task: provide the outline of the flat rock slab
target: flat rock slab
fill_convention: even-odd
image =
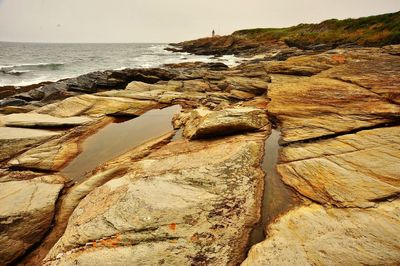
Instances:
[[[17,114],[13,114],[7,115],[0,117],[0,124],[3,122],[4,126],[15,127],[53,127],[74,126],[81,125],[92,121],[92,119],[88,117],[75,117],[61,118],[45,114],[31,113],[21,113]]]
[[[0,251],[0,264],[3,265],[10,263],[24,253],[29,247],[38,242],[50,227],[53,218],[56,201],[59,193],[64,185],[59,183],[63,179],[57,176],[45,176],[32,179],[33,180],[15,181],[0,183],[0,240],[2,244]]]
[[[367,60],[350,62],[342,66],[333,68],[320,74],[323,76],[328,77],[356,84],[384,97],[389,100],[400,105],[400,59],[398,56],[390,55],[382,55],[372,60]]]
[[[316,55],[308,55],[292,57],[284,61],[272,61],[263,64],[265,68],[268,73],[281,74],[293,75],[304,76],[311,76],[319,73],[323,71],[331,68],[337,65],[345,63],[345,56],[336,54],[318,54]]]
[[[47,171],[59,171],[68,162],[81,152],[80,143],[89,136],[96,132],[99,129],[112,122],[112,118],[105,117],[94,121],[87,124],[70,129],[68,132],[26,151],[9,161],[9,165],[12,166],[21,168],[42,170]]]
[[[343,207],[373,207],[380,201],[400,195],[400,126],[361,131],[355,134],[351,134],[311,143],[293,144],[282,149],[281,162],[278,166],[278,171],[286,184],[292,187],[304,196],[322,204]]]
[[[197,92],[180,92],[167,90],[165,89],[157,89],[144,91],[140,92],[133,90],[123,90],[109,91],[96,94],[100,96],[128,98],[130,99],[155,101],[161,103],[166,103],[170,104],[174,101],[179,100],[184,100],[199,101],[206,98],[206,94]],[[160,85],[152,85],[155,86],[160,87]]]
[[[400,260],[399,244],[400,240],[400,199],[393,202],[380,203],[376,208],[362,209],[355,208],[333,209],[328,209],[316,204],[305,206],[292,210],[268,228],[269,236],[266,240],[252,247],[247,258],[241,266],[283,265],[397,265]]]
[[[269,76],[265,75],[265,78],[250,77],[236,76],[232,76],[228,77],[222,81],[219,81],[217,84],[219,88],[229,91],[234,90],[242,91],[256,95],[261,95],[267,92],[268,87],[270,79]]]
[[[33,129],[15,128],[4,127],[0,127],[0,160],[11,158],[15,155],[30,147],[34,145],[42,142],[60,134],[60,133],[50,131]]]
[[[98,117],[110,114],[129,113],[132,115],[140,115],[149,110],[159,106],[158,102],[136,100],[127,98],[117,97],[109,97],[85,94],[79,96],[71,97],[59,102],[52,104],[50,104],[36,110],[37,113],[47,114],[59,117],[67,117],[87,115],[88,116]]]
[[[294,56],[282,61],[269,61],[262,63],[265,69],[269,73],[302,76],[312,76],[320,73],[324,73],[326,70],[347,64],[353,62],[358,62],[362,63],[368,61],[372,61],[378,59],[382,56],[386,56],[380,48],[370,48],[348,49],[341,49],[340,48],[317,54]]]
[[[281,126],[282,135],[283,141],[290,142],[321,137],[322,136],[333,135],[361,128],[375,126],[381,124],[398,120],[400,116],[400,106],[389,102],[384,98],[369,90],[349,83],[327,78],[323,78],[313,77],[294,80],[290,77],[289,82],[284,82],[284,78],[280,77],[279,82],[271,84],[269,89],[268,96],[271,100],[268,107],[268,111],[277,118]]]
[[[132,164],[129,173],[120,178],[114,179],[93,191],[81,201],[70,218],[66,231],[47,256],[47,265],[68,265],[72,263],[83,265],[105,264],[120,265],[155,265],[159,264],[174,265],[206,264],[211,265],[236,265],[244,259],[246,246],[250,230],[258,220],[264,173],[260,168],[266,132],[243,136],[227,137],[222,139],[206,141],[175,141],[163,147],[144,159]]]
[[[242,132],[255,131],[269,125],[267,115],[265,110],[248,107],[241,107],[239,108],[229,108],[219,111],[212,111],[205,109],[195,109],[187,116],[185,118],[183,135],[189,139],[204,138],[222,135],[227,135]]]

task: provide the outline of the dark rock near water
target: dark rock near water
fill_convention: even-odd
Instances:
[[[175,78],[177,74],[173,71],[159,68],[152,68],[148,69],[132,69],[100,71],[85,74],[78,77],[61,80],[50,84],[45,83],[24,87],[22,94],[14,87],[7,88],[6,92],[3,95],[12,97],[6,98],[0,102],[0,107],[9,106],[21,106],[34,102],[35,105],[42,106],[53,102],[84,93],[90,94],[106,90],[117,89],[124,89],[128,83],[135,81],[139,81],[152,84],[161,81],[167,81]],[[217,65],[214,68],[222,67]]]

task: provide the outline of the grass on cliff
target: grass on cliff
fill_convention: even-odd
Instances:
[[[333,19],[324,21],[318,24],[300,24],[296,26],[285,28],[261,28],[242,30],[234,32],[233,35],[248,38],[257,41],[284,40],[290,46],[304,47],[317,44],[325,44],[336,45],[352,43],[365,46],[381,46],[391,44],[400,44],[400,10],[399,12],[355,19],[349,19],[341,20]]]

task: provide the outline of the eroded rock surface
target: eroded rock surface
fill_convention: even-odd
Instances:
[[[340,80],[356,84],[364,88],[368,89],[372,92],[382,96],[395,103],[400,104],[400,60],[398,56],[390,55],[382,55],[376,58],[369,58],[369,60],[359,60],[352,62],[350,62],[342,66],[334,68],[320,75]]]
[[[137,264],[150,265],[161,263],[176,265],[194,264],[229,265],[236,264],[242,260],[250,229],[257,222],[259,215],[259,201],[264,175],[260,167],[265,132],[252,135],[239,136],[210,141],[174,142],[165,146],[148,157],[132,165],[129,173],[122,177],[111,181],[95,190],[83,199],[72,215],[65,233],[47,257],[48,265],[67,265],[73,262],[81,264],[111,263],[115,265]]]
[[[11,158],[15,155],[27,149],[28,148],[40,143],[53,137],[59,135],[59,133],[45,130],[29,129],[18,128],[0,127],[0,161]]]
[[[9,165],[15,167],[28,169],[32,169],[48,171],[58,171],[68,162],[77,155],[79,154],[81,141],[95,132],[95,131],[111,122],[112,118],[103,118],[103,119],[75,128],[65,133],[31,149],[21,154],[9,161]]]
[[[151,109],[156,108],[160,105],[153,101],[143,101],[117,97],[106,97],[86,94],[81,96],[71,97],[59,102],[50,104],[36,110],[36,112],[61,117],[68,117],[85,115],[98,117],[110,114],[129,113],[133,116],[138,116]]]
[[[229,108],[219,111],[211,111],[204,109],[195,109],[185,118],[183,123],[185,124],[183,134],[187,138],[192,139],[208,137],[212,137],[220,135],[227,135],[241,132],[254,131],[262,128],[269,124],[265,110],[247,107],[242,107],[240,108]]]
[[[4,265],[12,262],[34,244],[38,242],[50,227],[53,217],[56,202],[59,193],[63,187],[63,178],[56,176],[43,176],[28,180],[4,182],[0,184],[0,238],[2,245],[0,252],[0,264]]]
[[[309,143],[289,145],[282,150],[281,162],[278,166],[278,171],[282,176],[283,181],[294,188],[303,195],[317,202],[342,207],[372,207],[380,201],[400,194],[400,126],[361,131],[356,134],[351,134],[325,140]]]
[[[389,102],[384,98],[368,90],[352,84],[327,78],[312,77],[310,78],[304,78],[292,82],[272,83],[268,92],[268,96],[271,100],[268,107],[268,111],[277,118],[281,126],[283,140],[288,142],[315,138],[328,135],[332,135],[361,128],[370,127],[399,120],[400,114],[400,106]]]
[[[13,114],[7,115],[0,117],[0,125],[2,122],[4,126],[15,127],[57,127],[72,126],[76,126],[84,124],[93,120],[87,117],[78,117],[60,118],[45,114],[29,113],[24,114]]]
[[[267,115],[282,132],[282,145],[278,170],[284,183],[278,182],[296,202],[267,216],[267,239],[252,248],[244,265],[355,265],[375,264],[396,265],[399,261],[399,195],[400,143],[398,91],[398,47],[355,49],[337,49],[325,52],[306,51],[276,43],[261,55],[231,69],[221,63],[182,63],[155,69],[94,72],[80,77],[42,85],[0,101],[0,113],[30,112],[0,117],[6,126],[33,127],[67,126],[58,132],[0,127],[1,156],[6,160],[0,166],[0,189],[4,212],[15,210],[7,205],[17,197],[25,202],[28,197],[44,204],[43,211],[32,219],[22,221],[28,225],[20,230],[16,222],[4,233],[10,247],[5,249],[4,264],[13,261],[34,243],[38,248],[18,260],[24,265],[38,265],[46,255],[46,265],[127,265],[131,264],[152,265],[238,265],[245,259],[250,231],[259,220],[264,173],[260,168],[264,150],[264,141],[270,130]],[[170,132],[104,163],[62,193],[54,221],[54,203],[65,180],[44,177],[42,171],[59,173],[67,163],[82,151],[82,141],[108,123],[122,121],[107,116],[140,116],[147,110],[181,104],[182,113],[174,119],[174,127],[183,129],[184,140]],[[272,192],[266,205],[271,206],[285,200]],[[239,43],[231,48],[259,50],[250,43]],[[227,43],[210,44],[219,51],[231,49],[227,38]],[[47,189],[42,193],[30,193],[37,186]],[[55,227],[42,240],[53,219]],[[265,191],[273,191],[278,187],[270,187]],[[264,159],[270,159],[267,149]],[[270,59],[287,61],[270,62]]]
[[[264,241],[252,247],[247,258],[241,265],[397,265],[400,261],[400,225],[399,220],[400,216],[400,147],[399,106],[397,102],[398,65],[399,61],[396,56],[390,56],[378,48],[349,51],[336,58],[337,64],[317,60],[334,53],[296,58],[282,62],[268,64],[275,67],[275,72],[293,75],[273,75],[268,94],[270,101],[267,108],[282,130],[283,144],[277,169],[284,183],[297,193],[302,204],[282,215],[267,226],[267,236]]]
[[[244,261],[243,266],[264,265],[396,265],[400,261],[399,242],[400,222],[400,200],[394,202],[380,203],[376,208],[364,209],[347,208],[343,209],[333,208],[325,208],[317,204],[300,207],[291,211],[270,226],[268,238],[263,242],[255,246],[250,250],[248,258]]]

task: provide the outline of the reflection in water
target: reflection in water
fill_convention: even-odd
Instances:
[[[105,127],[86,139],[82,144],[82,152],[60,172],[74,181],[79,181],[84,177],[86,173],[94,169],[99,165],[116,157],[149,140],[162,135],[172,130],[171,120],[174,114],[180,111],[181,107],[177,105],[159,110],[152,110],[144,114],[137,118],[121,122],[111,124]]]
[[[282,181],[276,169],[280,145],[279,147],[280,132],[273,129],[270,136],[267,139],[265,143],[265,151],[262,166],[266,175],[264,187],[264,192],[262,204],[262,215],[261,222],[253,229],[250,239],[250,246],[251,246],[265,240],[265,234],[264,232],[267,225],[276,217],[290,208],[293,202],[290,189],[288,189]]]
[[[183,129],[181,128],[177,130],[175,134],[171,140],[171,141],[175,141],[182,140],[183,138]]]

